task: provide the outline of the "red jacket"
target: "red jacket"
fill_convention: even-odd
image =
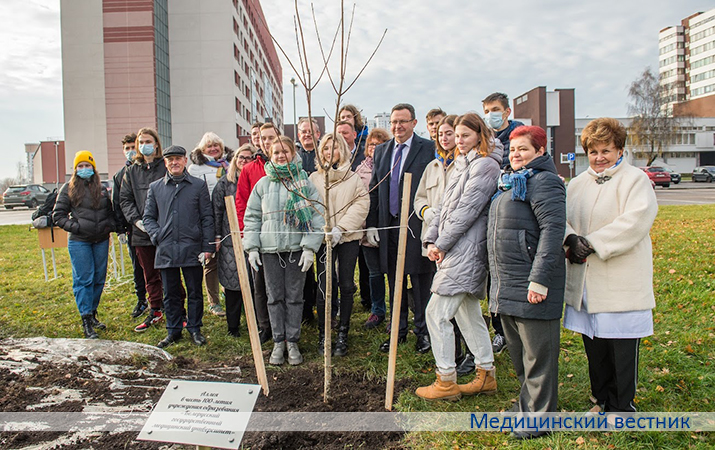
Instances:
[[[264,154],[258,153],[255,160],[245,165],[242,169],[237,182],[236,201],[236,207],[240,230],[244,230],[244,217],[248,199],[254,187],[259,180],[266,175],[264,166],[267,160]]]

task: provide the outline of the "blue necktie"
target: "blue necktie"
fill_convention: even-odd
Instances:
[[[389,201],[390,212],[392,216],[398,216],[400,209],[400,195],[399,188],[400,182],[402,151],[407,146],[403,143],[398,145],[395,155],[394,165],[391,172]]]

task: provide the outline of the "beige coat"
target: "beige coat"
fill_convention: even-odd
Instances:
[[[455,166],[454,162],[445,168],[443,163],[436,158],[425,168],[417,190],[415,195],[414,204],[414,210],[417,216],[424,222],[420,239],[421,243],[422,242],[432,220],[435,216],[437,206],[441,205],[445,188],[447,181]],[[422,253],[423,256],[427,257],[427,250],[423,246]]]
[[[584,264],[567,263],[567,273],[565,301],[577,310],[581,310],[584,288],[588,294],[587,313],[622,312],[652,309],[655,305],[652,277],[653,273],[652,248],[649,233],[658,211],[656,196],[647,175],[624,161],[615,168],[605,170],[601,175],[612,178],[599,185],[596,181],[598,175],[590,168],[571,181],[567,189],[567,222],[565,236],[576,234],[586,238],[595,251]]]
[[[353,230],[361,230],[368,214],[370,205],[369,195],[360,177],[350,170],[350,162],[330,172],[330,206],[331,216],[328,221],[329,230],[336,226],[342,230],[343,234],[340,243],[358,240],[362,237],[363,232]],[[313,172],[308,179],[314,184],[323,200],[325,199],[325,174],[321,172]]]

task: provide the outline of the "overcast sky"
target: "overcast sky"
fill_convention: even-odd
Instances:
[[[481,108],[480,100],[493,91],[503,91],[513,98],[537,86],[553,88],[576,88],[576,117],[625,116],[628,85],[648,66],[658,70],[658,30],[674,24],[693,13],[713,8],[712,0],[652,0],[646,3],[633,0],[602,0],[598,2],[575,2],[571,0],[474,2],[465,0],[411,1],[357,0],[346,76],[351,82],[387,28],[387,35],[376,56],[344,100],[359,106],[367,117],[388,110],[397,102],[410,102],[416,107],[420,129],[424,129],[424,113],[436,105],[453,114]],[[0,0],[0,17],[4,18],[0,33],[0,151],[0,178],[16,175],[18,162],[24,161],[24,143],[63,137],[63,126],[59,16],[59,0]],[[294,9],[290,0],[261,0],[272,33],[295,61]],[[316,0],[316,14],[324,46],[328,45],[338,23],[340,13],[338,0]],[[299,0],[312,72],[319,74],[321,63],[308,1]],[[323,108],[334,114],[336,98],[325,77],[314,93],[314,115],[322,115]],[[282,59],[286,124],[293,120],[292,71],[286,60]],[[307,114],[305,95],[299,86],[297,93],[297,115]],[[348,21],[353,3],[346,3]]]

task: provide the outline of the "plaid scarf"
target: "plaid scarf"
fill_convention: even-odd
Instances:
[[[539,172],[539,170],[523,168],[515,172],[508,172],[502,174],[498,181],[498,187],[497,191],[492,198],[492,200],[496,199],[501,193],[511,190],[511,197],[512,201],[520,200],[521,201],[525,201],[527,190],[527,180],[537,173]]]
[[[314,210],[309,198],[310,194],[308,186],[310,182],[306,173],[302,168],[302,164],[300,159],[296,159],[286,164],[279,165],[269,161],[265,165],[266,176],[273,181],[277,181],[282,183],[289,188],[289,195],[284,210],[284,224],[294,227],[303,232],[313,232],[312,221]]]

